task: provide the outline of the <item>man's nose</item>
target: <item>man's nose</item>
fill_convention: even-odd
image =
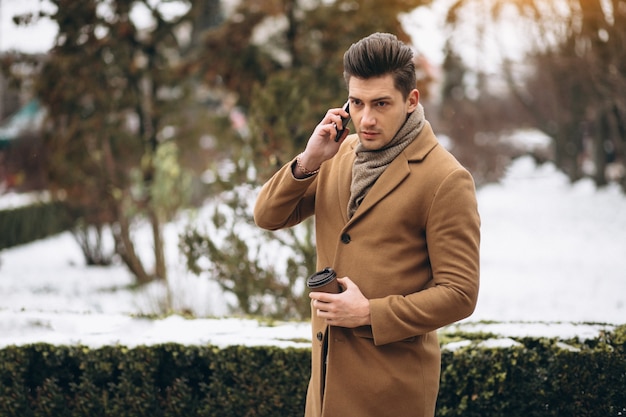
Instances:
[[[373,112],[371,108],[366,106],[363,110],[362,119],[362,124],[370,126],[372,126],[376,124],[376,120]]]

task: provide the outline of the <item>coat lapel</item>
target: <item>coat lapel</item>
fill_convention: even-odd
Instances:
[[[341,212],[344,224],[348,222],[347,212],[347,208],[350,196],[350,189],[352,177],[352,169],[356,155],[354,151],[358,142],[358,138],[354,138],[349,145],[351,149],[351,152],[347,152],[341,155],[340,166],[338,171],[341,175],[337,175],[338,187],[338,200],[342,208]]]
[[[394,190],[410,173],[409,162],[417,161],[418,162],[424,159],[427,155],[438,143],[436,138],[429,123],[427,121],[425,126],[417,137],[387,168],[381,175],[372,187],[355,213],[349,223],[352,223],[365,214],[381,200]],[[349,196],[350,183],[348,182],[347,186],[348,192],[340,194],[345,195],[345,201],[341,201],[343,207],[347,207]],[[354,151],[349,158],[349,177],[351,182],[352,165],[354,160]],[[354,141],[353,147],[359,142]],[[345,217],[347,221],[347,213],[344,213]],[[346,168],[342,165],[342,171]],[[346,187],[343,183],[339,185]],[[346,162],[342,160],[342,164]]]
[[[387,168],[381,175],[369,191],[349,222],[352,223],[365,214],[381,200],[391,192],[409,175],[410,171],[408,167],[408,162],[404,154],[400,154]]]

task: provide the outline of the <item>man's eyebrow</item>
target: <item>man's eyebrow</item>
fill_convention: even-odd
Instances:
[[[380,97],[369,100],[370,102],[374,102],[390,100],[392,99],[392,96],[384,96]],[[349,99],[354,100],[355,100],[366,101],[364,100],[354,96],[349,96]]]

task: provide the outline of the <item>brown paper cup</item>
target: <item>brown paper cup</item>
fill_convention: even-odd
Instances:
[[[308,288],[312,291],[332,293],[339,293],[341,289],[337,280],[335,271],[332,268],[328,267],[324,269],[315,273],[307,278],[307,284]]]

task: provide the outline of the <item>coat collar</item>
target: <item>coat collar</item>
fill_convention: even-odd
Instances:
[[[412,143],[390,164],[373,186],[368,193],[360,206],[355,213],[349,223],[353,223],[360,217],[366,213],[376,204],[395,189],[410,173],[409,163],[422,161],[438,144],[437,140],[430,124],[427,120],[422,130]],[[355,158],[355,149],[358,144],[358,136],[352,135],[348,144],[352,151],[344,154],[341,161],[342,168],[347,170],[351,175],[342,175],[337,178],[341,182],[339,189],[348,191],[340,193],[340,201],[342,207],[347,207],[349,196],[352,166]],[[343,210],[344,220],[348,223],[346,210]]]

